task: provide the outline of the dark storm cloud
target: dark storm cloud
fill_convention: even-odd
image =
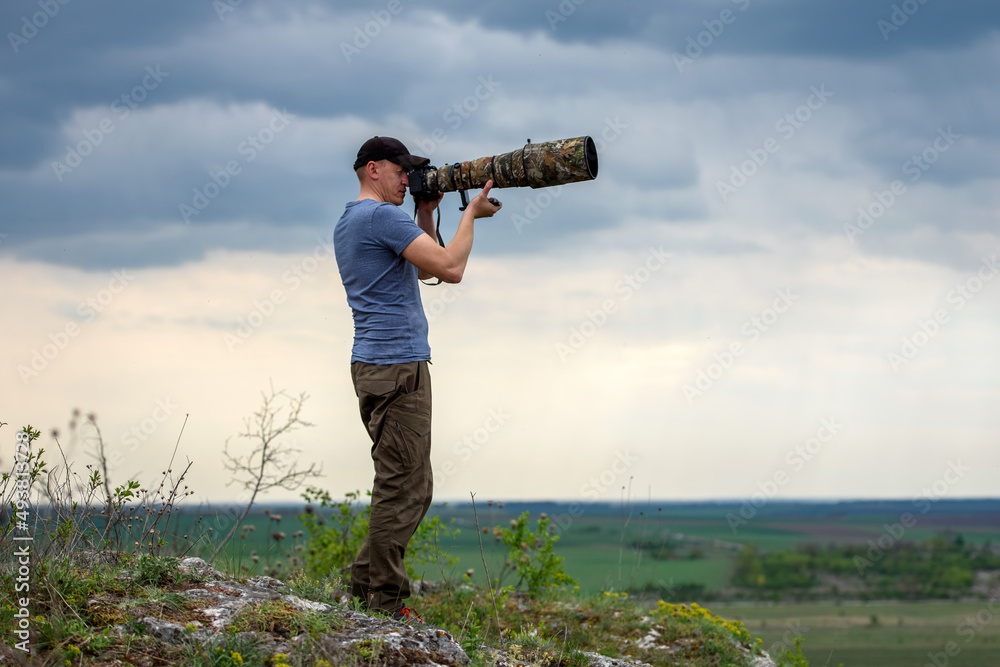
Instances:
[[[0,27],[4,35],[0,58],[3,103],[0,109],[0,145],[5,146],[0,156],[0,166],[28,167],[52,147],[51,131],[73,106],[108,104],[122,91],[132,87],[137,72],[130,61],[120,55],[132,48],[170,44],[211,16],[210,3],[191,2],[169,3],[120,3],[107,0],[91,2],[49,0],[3,3],[0,7]]]
[[[280,230],[330,225],[355,185],[342,162],[369,127],[408,127],[408,141],[427,141],[434,129],[449,128],[449,107],[472,96],[486,76],[501,82],[489,104],[504,110],[461,117],[462,138],[477,137],[476,149],[455,140],[438,147],[433,161],[466,159],[517,148],[530,126],[540,140],[598,132],[619,113],[640,127],[629,111],[666,102],[723,104],[757,94],[788,92],[827,82],[837,91],[836,101],[868,119],[848,147],[890,180],[950,126],[962,137],[951,153],[921,177],[947,185],[971,182],[998,169],[990,149],[975,146],[998,133],[992,120],[998,80],[995,50],[985,49],[971,71],[956,52],[983,40],[1000,26],[1000,13],[990,2],[851,1],[832,3],[755,0],[614,3],[592,0],[468,4],[453,0],[427,5],[409,0],[346,8],[336,2],[271,3],[233,0],[150,3],[33,0],[0,5],[5,44],[0,52],[0,226],[6,250],[22,247],[28,256],[86,267],[183,262],[215,248],[277,247],[267,232],[234,237],[235,224]],[[668,219],[701,219],[707,208],[693,196],[658,204],[658,190],[696,190],[700,171],[695,149],[647,124],[611,150],[598,185],[561,203],[561,216],[533,229],[530,244],[509,227],[482,246],[485,251],[548,247],[566,235],[615,223],[621,184],[629,183],[633,214],[645,206]],[[264,122],[247,116],[237,126],[233,110],[255,105],[287,111],[311,126],[301,132],[339,132],[336,142],[312,146],[299,135],[251,166],[237,147]],[[183,204],[194,205],[213,174],[234,158],[242,170],[204,210],[183,220]],[[479,27],[509,31],[509,49],[500,53],[470,48],[456,38]],[[74,172],[60,171],[60,165],[107,120],[114,133]],[[581,96],[610,98],[595,115],[561,118],[549,111]],[[670,158],[654,173],[621,154],[642,147],[646,141]],[[873,76],[850,81],[843,62],[868,67]],[[197,228],[185,238],[157,236],[183,222]],[[531,192],[508,197],[518,210],[531,203]],[[351,126],[322,124],[345,119],[365,119]],[[728,60],[727,70],[707,67],[719,58]],[[365,46],[365,30],[379,33]]]
[[[548,0],[537,3],[481,3],[473,6],[459,0],[448,0],[435,4],[454,16],[474,16],[487,26],[519,31],[537,29],[557,40],[596,43],[639,40],[670,52],[683,52],[702,30],[716,31],[709,47],[718,53],[777,54],[792,56],[832,56],[848,58],[876,58],[892,56],[911,49],[926,50],[950,49],[977,40],[1000,27],[1000,13],[991,0],[962,0],[954,3],[931,0],[842,0],[835,2],[804,2],[797,0],[683,0],[679,2],[610,2],[598,0]],[[730,11],[720,27],[720,13]]]

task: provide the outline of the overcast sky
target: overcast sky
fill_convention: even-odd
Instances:
[[[239,432],[269,386],[308,396],[301,416],[313,424],[288,440],[302,464],[322,464],[321,485],[335,494],[371,487],[371,459],[348,373],[353,324],[330,244],[334,225],[358,186],[350,167],[361,142],[374,135],[393,136],[439,165],[513,150],[532,142],[591,135],[600,151],[597,180],[550,189],[496,191],[505,208],[493,219],[478,222],[472,259],[462,285],[420,288],[431,328],[436,498],[617,500],[624,494],[673,500],[997,496],[1000,470],[1000,263],[997,113],[1000,103],[1000,7],[986,0],[602,2],[598,0],[488,3],[385,1],[350,9],[334,2],[197,1],[142,3],[18,0],[0,6],[0,268],[4,276],[0,419],[0,464],[11,464],[14,429],[29,423],[44,430],[41,445],[53,452],[52,427],[78,466],[93,462],[94,428],[82,424],[75,440],[67,426],[73,409],[95,414],[113,460],[112,483],[136,476],[147,485],[165,467],[187,417],[178,451],[199,500],[240,497],[221,461],[224,442]],[[459,218],[457,194],[442,201],[443,232],[449,239]]]

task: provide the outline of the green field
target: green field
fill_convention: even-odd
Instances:
[[[984,602],[849,603],[732,606],[718,602],[702,603],[720,616],[744,622],[753,634],[763,639],[765,648],[780,651],[796,636],[804,637],[803,650],[811,664],[852,667],[923,667],[935,655],[939,664],[954,667],[983,667],[1000,665],[1000,617],[995,620]],[[624,522],[621,517],[595,517],[578,519],[563,534],[556,551],[565,558],[566,570],[579,581],[581,593],[590,594],[605,590],[621,590],[651,582],[668,588],[686,583],[701,583],[713,590],[725,589],[732,569],[732,554],[706,549],[707,557],[695,560],[660,560],[640,557],[626,545],[632,540],[661,536],[667,531],[705,540],[746,543],[753,542],[764,549],[789,549],[804,541],[841,542],[849,535],[878,537],[892,517],[853,518],[832,525],[827,535],[814,529],[808,534],[796,529],[801,519],[752,524],[734,535],[723,515],[710,516],[661,517],[630,521],[622,538]],[[445,549],[461,559],[449,575],[455,576],[472,567],[481,583],[482,560],[474,525],[466,529]],[[484,550],[492,574],[499,571],[504,554],[491,535],[484,535]],[[969,543],[1000,538],[995,528],[989,526],[962,533]],[[940,526],[912,530],[907,539],[922,540],[940,534]],[[481,525],[501,525],[510,518],[494,512],[479,516]],[[950,655],[945,653],[948,642],[954,642]],[[439,578],[441,574],[428,572],[428,578]]]
[[[712,605],[712,611],[722,617],[742,621],[753,634],[764,640],[765,649],[782,644],[795,634],[805,637],[803,649],[811,665],[842,664],[846,667],[893,667],[933,665],[930,655],[937,655],[938,661],[951,667],[986,667],[1000,664],[1000,625],[983,603],[932,603],[741,606]],[[953,656],[944,653],[949,642],[954,642]]]
[[[561,535],[555,553],[565,558],[565,570],[577,580],[581,593],[592,594],[607,590],[619,591],[649,583],[664,585],[701,582],[712,588],[723,588],[728,580],[732,565],[730,556],[711,554],[696,560],[661,560],[645,557],[628,547],[628,542],[634,539],[649,538],[651,526],[630,526],[626,532],[623,546],[621,526],[617,519],[599,518],[580,520]],[[460,574],[471,568],[476,571],[476,579],[484,584],[483,561],[475,526],[462,523],[459,536],[442,544],[445,551],[459,558],[459,564],[452,568],[452,573]],[[483,536],[483,550],[491,573],[495,578],[504,563],[506,552],[491,534]],[[502,520],[486,521],[488,515],[480,517],[481,526],[490,527],[509,524],[509,516]],[[439,578],[439,570],[427,572],[427,578]]]

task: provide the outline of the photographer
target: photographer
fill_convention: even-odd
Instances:
[[[430,350],[427,339],[428,326],[420,298],[418,279],[436,278],[451,283],[461,282],[472,247],[474,219],[494,216],[501,206],[487,197],[493,182],[488,182],[465,210],[454,238],[444,248],[435,241],[432,214],[441,198],[418,202],[416,222],[398,208],[406,195],[408,169],[426,165],[429,160],[411,155],[400,141],[386,137],[373,137],[360,148],[354,167],[361,188],[357,200],[348,203],[333,233],[336,258],[354,320],[355,332],[350,368],[362,418],[373,443],[371,451],[375,469],[368,537],[351,568],[351,595],[360,598],[368,609],[383,611],[402,621],[416,616],[403,602],[411,594],[404,564],[405,548],[431,503],[433,480],[430,461],[431,437],[431,389],[429,371]]]

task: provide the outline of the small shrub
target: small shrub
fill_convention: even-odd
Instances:
[[[520,579],[513,585],[516,590],[523,585],[531,597],[537,597],[543,590],[577,583],[565,571],[563,565],[564,559],[554,554],[554,545],[559,539],[550,523],[548,517],[543,514],[537,521],[535,531],[531,527],[529,521],[529,512],[525,511],[517,520],[512,520],[510,528],[494,528],[494,534],[498,531],[502,542],[508,549],[507,559],[498,579],[498,584],[502,583],[504,576],[513,569],[518,575]]]
[[[306,570],[311,577],[321,580],[333,573],[349,578],[347,570],[361,549],[367,537],[371,511],[370,504],[360,504],[360,491],[346,493],[344,501],[334,501],[327,491],[309,486],[301,496],[309,504],[304,512],[298,516],[303,525],[307,540],[304,556]],[[459,529],[452,529],[436,515],[426,515],[418,526],[406,549],[405,562],[408,578],[416,578],[419,565],[438,564],[453,565],[459,561],[440,548],[440,542],[459,534]],[[319,510],[314,507],[318,502]],[[327,517],[327,510],[332,510]]]
[[[779,656],[772,656],[781,667],[809,667],[809,662],[802,652],[801,647],[804,640],[801,636],[794,639],[794,646],[791,648],[786,648]]]
[[[333,572],[343,571],[351,564],[367,538],[370,510],[370,505],[360,505],[360,491],[347,493],[343,501],[334,501],[326,490],[310,486],[301,495],[309,505],[299,517],[307,537],[306,549],[304,555],[306,570],[312,577],[322,578]],[[332,513],[326,516],[326,509],[331,509]],[[314,506],[319,503],[318,511]]]

